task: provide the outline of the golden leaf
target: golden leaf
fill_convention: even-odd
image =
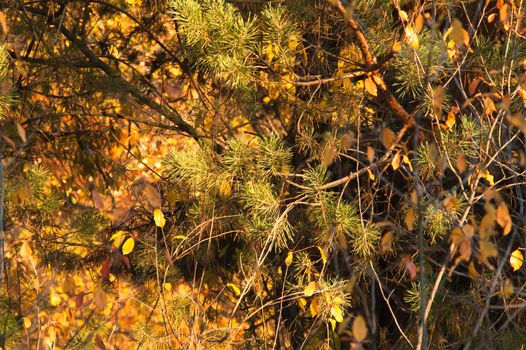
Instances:
[[[364,80],[364,86],[366,91],[370,94],[374,96],[377,96],[377,87],[375,83],[372,78],[368,77],[368,78]]]
[[[49,299],[49,301],[51,305],[56,307],[57,306],[61,303],[61,298],[59,294],[53,289],[50,294]]]
[[[319,246],[317,246],[317,248],[319,251],[320,252],[322,261],[324,265],[326,264],[327,260],[326,255],[323,249]]]
[[[496,216],[496,220],[499,225],[503,230],[503,234],[506,235],[510,233],[512,228],[512,221],[507,205],[503,202],[501,202],[498,207],[497,209]]]
[[[412,164],[408,156],[407,155],[403,155],[402,160],[403,163],[407,165],[408,165],[409,168],[412,173],[413,170]]]
[[[400,164],[401,157],[399,152],[397,152],[393,158],[391,162],[392,169],[396,171],[399,168]]]
[[[410,25],[407,25],[404,31],[405,36],[404,37],[404,41],[414,49],[418,49],[419,45],[419,41],[417,33],[414,28]]]
[[[331,315],[333,316],[336,321],[340,323],[343,322],[343,309],[338,305],[333,305],[330,310]]]
[[[390,148],[393,143],[395,140],[396,136],[395,132],[388,128],[384,128],[383,130],[382,137],[382,141],[384,145],[386,148]]]
[[[512,265],[513,271],[517,271],[518,270],[522,267],[523,261],[523,256],[522,252],[518,249],[517,249],[511,253],[509,260],[511,267]]]
[[[164,215],[160,209],[155,209],[153,215],[154,213],[154,221],[157,227],[163,228],[165,226],[166,222]]]
[[[168,282],[164,284],[164,289],[169,292],[170,291],[172,290],[172,286],[171,283]]]
[[[241,292],[239,288],[233,283],[227,283],[227,287],[230,287],[236,296],[240,296]]]
[[[448,115],[448,117],[445,123],[448,128],[450,129],[455,125],[456,121],[455,114],[451,112],[449,112]]]
[[[314,281],[312,281],[305,287],[304,292],[304,296],[309,297],[313,295],[316,290],[317,286],[316,282]]]
[[[335,331],[336,325],[336,321],[334,319],[330,318],[329,317],[329,322],[331,325],[332,330]]]
[[[361,342],[365,340],[367,336],[368,330],[366,322],[362,315],[358,315],[353,321],[352,328],[352,332],[355,339],[359,342]]]
[[[23,324],[25,329],[27,329],[31,328],[32,322],[28,317],[23,317]]]
[[[422,30],[425,23],[424,15],[420,14],[415,18],[414,26],[417,33],[420,33],[421,29]]]
[[[122,247],[122,251],[123,255],[127,255],[133,251],[135,244],[134,238],[130,237],[124,243]]]
[[[286,260],[285,258],[285,263],[287,267],[291,265],[293,261],[293,252],[289,252],[287,255]]]
[[[298,301],[298,303],[300,307],[304,312],[305,310],[305,308],[307,304],[307,300],[303,298],[299,298]]]

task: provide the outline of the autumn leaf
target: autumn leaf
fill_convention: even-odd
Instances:
[[[135,241],[134,238],[130,237],[124,243],[122,247],[122,251],[123,255],[127,255],[131,253],[133,250],[135,245]]]
[[[364,80],[364,86],[366,91],[373,96],[377,96],[377,86],[375,83],[372,78],[368,77],[368,78]]]
[[[343,309],[339,306],[341,305],[333,305],[330,310],[331,315],[333,316],[336,321],[340,323],[344,321],[343,314],[344,316]]]
[[[352,327],[352,333],[354,337],[358,342],[362,342],[366,339],[368,332],[368,330],[366,322],[363,316],[359,315],[353,320]]]
[[[154,212],[154,221],[156,226],[162,228],[165,226],[166,222],[164,215],[160,209],[155,209]]]
[[[503,235],[505,236],[509,234],[511,232],[512,228],[512,221],[507,205],[503,202],[501,202],[497,208],[496,216],[496,220],[498,224],[503,230]]]
[[[517,271],[518,270],[522,267],[523,263],[523,256],[522,252],[518,249],[517,249],[511,253],[509,260],[510,264],[512,267],[513,271]]]
[[[394,142],[396,138],[396,136],[395,132],[388,128],[384,128],[382,134],[382,141],[383,143],[386,148],[390,148],[391,146]]]
[[[288,268],[292,263],[293,259],[293,252],[289,252],[287,255],[286,260],[285,258],[285,263]]]
[[[226,284],[228,288],[229,287],[230,287],[236,296],[240,296],[241,292],[238,286],[233,283],[230,282]]]
[[[418,49],[419,45],[419,42],[418,35],[413,26],[409,25],[405,27],[404,32],[404,41],[410,46],[415,49]]]
[[[311,281],[305,288],[304,291],[304,296],[309,297],[313,295],[316,290],[317,286],[317,284],[315,281]]]

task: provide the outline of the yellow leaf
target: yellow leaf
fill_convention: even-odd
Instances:
[[[512,267],[514,272],[518,270],[522,267],[523,261],[523,256],[522,252],[518,249],[514,251],[513,251],[509,259],[510,264]]]
[[[307,300],[303,298],[299,298],[298,301],[298,303],[302,310],[305,311],[305,308],[307,304]]]
[[[285,258],[285,263],[287,267],[291,265],[293,260],[293,252],[289,252],[287,255],[286,260]]]
[[[354,320],[352,326],[352,332],[354,337],[357,341],[361,342],[366,339],[368,331],[367,325],[363,316],[359,315]]]
[[[315,281],[312,281],[305,287],[304,292],[304,296],[309,297],[313,295],[316,289],[317,285]]]
[[[111,236],[110,241],[113,241],[112,245],[116,248],[119,248],[121,245],[125,237],[125,232],[123,231],[117,231],[116,233]]]
[[[154,221],[157,227],[163,228],[165,226],[166,222],[164,215],[160,209],[155,209],[154,212]]]
[[[481,177],[487,180],[492,187],[495,183],[494,182],[494,176],[490,174],[488,170],[486,169],[483,173],[482,171]]]
[[[338,305],[334,305],[330,310],[331,314],[337,322],[341,323],[342,321],[343,323],[343,309]]]
[[[370,94],[374,96],[377,96],[377,87],[374,81],[369,77],[368,78],[364,80],[364,86],[366,91]]]
[[[130,237],[124,243],[122,247],[122,251],[123,255],[126,255],[132,252],[134,248],[135,244],[134,238]]]
[[[329,322],[331,325],[332,330],[335,331],[336,323],[336,321],[334,319],[330,318],[329,317]]]
[[[227,287],[230,287],[236,296],[240,296],[241,292],[239,288],[233,283],[227,283]]]
[[[371,169],[367,168],[367,170],[370,180],[373,181],[375,180],[375,176],[373,172],[372,173]]]
[[[51,305],[56,307],[57,306],[61,303],[61,298],[59,294],[54,290],[52,290],[49,297],[50,303]]]
[[[506,235],[510,233],[512,228],[512,221],[507,205],[503,202],[501,202],[498,207],[497,209],[496,216],[496,220],[499,225],[503,230],[503,234]]]
[[[448,115],[448,117],[445,123],[450,130],[455,124],[456,122],[455,114],[451,112],[449,112]]]
[[[173,237],[176,239],[178,239],[185,240],[187,237],[183,235],[177,235]]]
[[[391,162],[391,164],[393,168],[395,171],[399,168],[400,164],[400,152],[396,153]]]
[[[411,171],[413,171],[412,164],[410,160],[407,155],[403,155],[402,160],[404,164],[408,165],[408,166]]]
[[[164,284],[164,288],[166,291],[170,291],[172,290],[172,286],[171,283],[168,282]]]
[[[317,246],[318,249],[321,255],[321,258],[324,265],[326,264],[327,260],[326,255],[323,249],[319,246]]]
[[[415,49],[418,49],[419,45],[419,41],[418,36],[414,28],[410,25],[409,25],[405,27],[404,34],[405,32],[404,40],[406,43]]]
[[[32,321],[27,317],[23,317],[23,324],[25,329],[29,329],[31,327],[32,323]]]

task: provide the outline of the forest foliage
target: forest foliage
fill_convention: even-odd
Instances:
[[[526,345],[526,272],[523,261],[526,245],[526,3],[521,0],[248,0],[4,0],[0,2],[0,349],[519,349]]]

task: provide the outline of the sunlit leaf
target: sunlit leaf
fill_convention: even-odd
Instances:
[[[133,250],[135,246],[135,242],[134,238],[130,237],[124,243],[122,247],[122,251],[123,255],[127,255],[131,253]]]
[[[314,281],[312,281],[305,287],[304,292],[304,296],[309,297],[313,295],[317,288],[317,283]]]
[[[511,253],[509,260],[510,264],[512,267],[513,271],[517,271],[518,270],[522,267],[523,263],[523,256],[522,252],[518,249],[517,249]]]
[[[165,226],[166,222],[166,220],[163,213],[160,209],[155,209],[153,215],[154,213],[154,221],[156,226],[162,228]]]
[[[291,265],[293,261],[293,252],[289,252],[287,255],[286,260],[285,258],[285,263],[287,267]]]
[[[331,315],[333,316],[336,321],[340,323],[343,322],[343,315],[344,317],[343,309],[339,306],[341,305],[333,305],[330,310]]]

